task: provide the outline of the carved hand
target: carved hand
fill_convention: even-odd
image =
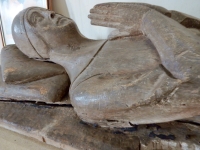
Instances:
[[[104,4],[99,4],[95,6],[90,11],[91,14],[88,16],[91,20],[91,24],[114,28],[118,29],[120,33],[121,32],[126,32],[127,35],[133,35],[141,33],[141,24],[143,16],[146,13],[150,10],[154,9],[166,15],[170,15],[169,11],[161,7],[147,4],[135,3],[102,3]]]

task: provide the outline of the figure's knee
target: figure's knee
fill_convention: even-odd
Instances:
[[[81,120],[82,120],[88,123],[97,123],[93,121],[96,119],[100,120],[101,119],[99,114],[100,114],[99,112],[103,113],[105,111],[98,110],[97,107],[97,100],[95,96],[89,94],[89,91],[81,91],[77,88],[78,89],[72,90],[74,91],[70,93],[70,96],[71,102],[73,106],[75,111]],[[99,117],[99,119],[97,118]],[[99,103],[100,105],[100,102]]]
[[[111,80],[109,80],[104,83],[103,84],[104,81],[99,82],[99,79],[91,78],[91,79],[84,82],[83,82],[76,87],[70,90],[70,96],[71,102],[76,112],[81,119],[86,121],[89,122],[93,122],[89,120],[98,120],[105,119],[107,115],[113,112],[120,111],[121,109],[125,109],[128,107],[127,106],[123,100],[122,101],[123,93],[120,97],[120,90],[111,86]]]
[[[77,87],[72,91],[70,91],[70,96],[71,102],[74,108],[74,109],[78,115],[82,120],[86,120],[87,118],[87,121],[93,118],[97,118],[96,119],[100,117],[100,114],[104,115],[104,113],[106,110],[106,104],[107,106],[106,100],[108,103],[108,98],[107,100],[105,96],[103,96],[104,94],[97,90],[97,92],[95,89],[99,88],[94,85],[88,87],[88,85],[83,83]]]

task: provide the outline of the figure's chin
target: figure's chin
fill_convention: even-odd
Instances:
[[[60,19],[59,20],[57,24],[59,26],[68,26],[73,24],[75,23],[71,20],[68,19],[64,17]]]

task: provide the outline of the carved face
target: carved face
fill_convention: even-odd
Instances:
[[[36,7],[31,7],[22,11],[17,15],[16,16],[13,22],[12,29],[13,38],[14,38],[16,44],[22,52],[31,58],[48,59],[49,57],[49,52],[52,50],[59,49],[63,46],[67,44],[70,40],[74,41],[75,40],[81,35],[76,25],[72,19],[63,16],[52,11],[47,10],[47,9]]]
[[[67,26],[74,23],[71,19],[63,16],[59,14],[56,14],[55,12],[40,8],[35,8],[30,10],[29,10],[27,15],[27,19],[32,26],[39,29],[43,28],[43,29],[51,27],[57,27],[59,28]]]
[[[30,10],[26,13],[27,21],[28,21],[31,28],[28,33],[31,41],[32,41],[33,45],[37,47],[38,44],[38,49],[39,53],[44,53],[48,55],[47,57],[49,57],[49,50],[57,49],[62,46],[65,45],[72,40],[78,39],[76,38],[80,36],[80,35],[77,27],[75,23],[72,19],[65,17],[52,11],[47,10],[42,8],[34,8]],[[48,48],[47,47],[48,51],[45,51],[39,47],[41,45],[40,43],[41,39],[43,42]],[[33,36],[31,35],[34,35],[37,34],[37,39]]]

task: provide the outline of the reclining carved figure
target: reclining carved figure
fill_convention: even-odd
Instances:
[[[89,16],[92,24],[108,27],[117,28],[110,35],[108,40],[92,40],[82,36],[73,20],[42,8],[34,7],[29,8],[22,11],[16,16],[13,22],[12,29],[13,37],[19,50],[32,59],[36,59],[53,62],[64,67],[70,79],[71,84],[69,91],[70,99],[75,111],[81,119],[89,123],[96,123],[101,126],[118,127],[128,127],[134,124],[140,124],[164,122],[196,116],[200,114],[200,93],[199,89],[200,79],[200,70],[199,66],[200,60],[200,20],[175,11],[169,11],[161,7],[146,4],[134,3],[106,3],[96,5],[92,10]]]

